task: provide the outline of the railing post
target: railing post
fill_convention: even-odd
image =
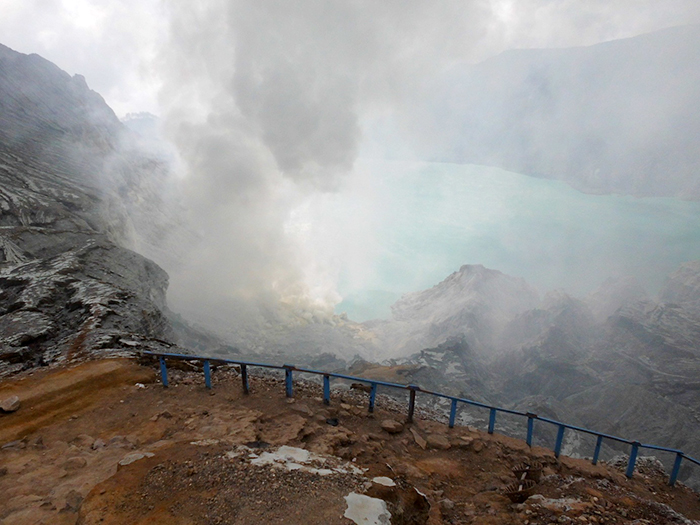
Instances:
[[[559,425],[558,431],[555,444],[554,453],[557,459],[560,455],[563,442],[564,432],[566,428],[564,425]]]
[[[408,423],[412,423],[414,417],[415,405],[416,391],[419,390],[419,387],[414,385],[409,385],[409,405],[407,421]]]
[[[671,475],[669,481],[669,486],[674,486],[677,480],[680,471],[681,463],[684,455],[680,452],[677,453]]]
[[[240,365],[241,376],[242,382],[243,392],[245,395],[249,394],[249,387],[248,376],[247,365],[243,364]]]
[[[212,389],[211,378],[210,364],[209,360],[205,360],[203,364],[204,373],[205,379],[205,384],[207,389]]]
[[[372,413],[374,412],[375,402],[377,389],[377,385],[376,383],[372,383],[370,392],[369,405],[368,411]]]
[[[526,442],[529,447],[532,447],[533,436],[534,432],[534,421],[537,417],[537,415],[528,412],[527,415],[528,420],[527,423],[527,433]]]
[[[166,368],[165,358],[161,356],[159,359],[160,363],[160,365],[161,379],[164,387],[168,387],[167,366]]]
[[[450,412],[449,421],[449,428],[454,428],[456,417],[457,401],[456,399],[452,399]]]
[[[595,449],[592,462],[593,465],[596,465],[599,459],[599,457],[602,445],[603,440],[603,436],[602,435],[598,435]]]
[[[330,405],[330,376],[328,375],[324,375],[323,378],[323,403],[326,405]]]
[[[628,465],[626,472],[626,476],[629,478],[632,478],[640,445],[640,443],[636,441],[632,443],[632,447],[629,458]]]
[[[282,366],[285,368],[285,379],[286,397],[291,398],[293,397],[293,376],[292,374],[294,366],[286,364]]]
[[[490,411],[488,429],[488,434],[492,434],[494,433],[496,418],[496,414],[497,412],[495,408],[491,408]]]

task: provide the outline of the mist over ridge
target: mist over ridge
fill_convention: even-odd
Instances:
[[[697,200],[699,196],[697,135],[700,131],[700,25],[687,25],[625,39],[601,43],[592,46],[563,49],[510,50],[476,65],[459,64],[434,82],[423,114],[416,123],[416,129],[431,128],[434,133],[414,143],[419,151],[435,160],[493,165],[534,176],[562,180],[583,191],[598,194],[618,193],[639,196],[670,196]]]

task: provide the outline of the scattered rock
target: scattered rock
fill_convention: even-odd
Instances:
[[[460,448],[467,448],[471,447],[474,441],[474,439],[470,437],[460,437],[455,441],[454,445]]]
[[[167,419],[171,419],[173,417],[171,413],[167,410],[165,410],[155,415],[150,418],[151,421],[156,421],[161,418]]]
[[[455,505],[454,501],[451,500],[447,498],[445,498],[439,502],[440,508],[443,511],[450,511],[454,509]]]
[[[0,409],[4,412],[9,413],[17,411],[20,407],[20,402],[19,397],[15,395],[7,398],[1,401],[0,402]]]
[[[134,462],[142,459],[146,457],[150,458],[154,456],[154,454],[149,452],[134,452],[136,453],[127,454],[123,459],[119,461],[118,465],[121,467],[128,465]]]
[[[446,450],[450,448],[451,446],[448,439],[444,436],[436,434],[433,434],[427,437],[427,444],[429,448],[435,449]]]
[[[7,475],[8,472],[8,468],[6,467],[1,467],[0,470],[0,477]]]
[[[67,470],[76,470],[87,466],[87,462],[85,458],[77,456],[79,457],[74,457],[70,458],[63,463],[63,468]]]
[[[302,403],[294,403],[290,408],[294,411],[301,413],[301,414],[309,417],[313,417],[313,413],[309,407],[306,404]]]
[[[121,435],[115,435],[107,442],[107,446],[112,447],[121,447],[128,446],[129,444],[125,437]]]
[[[381,428],[387,432],[391,434],[396,434],[401,433],[404,429],[404,425],[401,423],[391,419],[386,419],[381,422]]]
[[[72,440],[71,439],[70,443],[78,447],[90,447],[95,441],[93,437],[86,434],[80,434]]]
[[[22,440],[16,440],[7,443],[3,445],[0,449],[5,450],[18,450],[23,449],[26,447],[26,443]]]
[[[354,416],[358,417],[362,417],[365,413],[365,412],[362,408],[358,407],[352,407],[350,411],[350,413]]]
[[[66,497],[66,502],[65,507],[61,510],[64,512],[77,512],[80,508],[83,502],[83,498],[76,490],[71,490]]]
[[[484,444],[482,441],[476,440],[475,440],[472,445],[474,452],[479,453],[483,450],[484,446]]]
[[[101,439],[98,438],[92,443],[91,448],[94,450],[102,449],[106,446],[105,442]]]
[[[427,442],[415,429],[411,428],[410,430],[413,436],[416,443],[417,444],[424,450],[425,450],[427,446]]]

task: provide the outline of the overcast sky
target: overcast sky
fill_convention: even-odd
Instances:
[[[171,37],[170,12],[176,1],[142,0],[0,0],[0,42],[22,53],[38,53],[72,74],[78,73],[85,76],[89,85],[103,96],[119,116],[136,111],[159,113],[158,92],[163,81],[158,56]],[[411,12],[410,4],[421,3],[436,15],[413,20],[404,19],[408,25],[424,22],[445,29],[454,47],[451,51],[454,57],[474,61],[511,47],[546,47],[584,45],[648,32],[670,26],[700,22],[700,2],[694,0],[523,0],[401,2],[379,0],[373,3],[382,7],[384,17],[397,16]],[[298,11],[315,2],[287,2]],[[444,46],[438,45],[425,53],[445,53]],[[455,18],[465,24],[463,32],[456,31]],[[455,12],[471,13],[469,18],[455,17]],[[380,10],[373,7],[367,12],[368,18]],[[327,5],[352,3],[327,1]],[[454,51],[460,46],[465,47],[460,54]],[[479,19],[478,26],[468,19]],[[214,32],[216,21],[211,21]]]

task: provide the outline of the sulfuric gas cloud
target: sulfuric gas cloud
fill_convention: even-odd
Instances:
[[[340,299],[333,285],[332,268],[320,268],[309,254],[301,252],[285,225],[296,208],[312,193],[337,191],[353,168],[362,141],[362,119],[369,114],[392,111],[420,88],[422,82],[450,61],[470,58],[474,45],[484,33],[488,7],[485,3],[374,2],[182,2],[171,5],[171,38],[161,60],[165,81],[161,95],[167,129],[186,166],[185,193],[202,243],[191,248],[184,270],[173,276],[173,298],[206,301],[212,294],[236,297],[266,297],[295,305],[328,309]]]

